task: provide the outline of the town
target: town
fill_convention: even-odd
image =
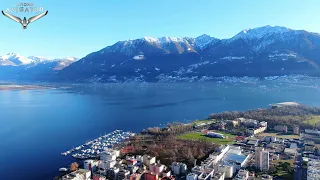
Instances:
[[[291,124],[284,121],[275,122],[268,119],[264,121],[243,117],[229,118],[225,119],[220,117],[229,117],[225,114],[214,114],[203,120],[199,120],[189,123],[177,123],[169,124],[165,127],[156,127],[145,129],[139,134],[124,133],[123,142],[100,149],[101,151],[71,164],[69,169],[55,179],[70,180],[104,180],[108,179],[147,180],[170,179],[185,180],[222,180],[226,179],[243,180],[254,180],[291,179],[300,180],[304,179],[313,180],[320,179],[320,131],[318,131],[316,123],[320,118],[315,115],[310,119],[310,114],[306,114],[305,119],[298,123]],[[275,114],[286,111],[304,113],[310,109],[295,103],[278,103],[263,111]],[[121,132],[117,130],[110,135]],[[310,124],[311,120],[315,125]]]

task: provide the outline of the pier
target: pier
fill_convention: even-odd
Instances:
[[[81,159],[95,158],[96,157],[102,152],[124,141],[130,137],[135,135],[134,133],[126,132],[125,132],[121,130],[116,130],[112,132],[104,135],[92,140],[85,143],[69,150],[61,153],[61,155],[65,156],[70,155],[74,158]]]

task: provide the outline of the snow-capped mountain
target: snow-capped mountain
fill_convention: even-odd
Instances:
[[[197,48],[202,49],[206,46],[211,43],[214,43],[220,40],[218,39],[205,34],[204,34],[200,36],[195,38],[194,41],[194,46]]]
[[[49,75],[53,76],[54,73],[63,69],[73,63],[77,61],[78,59],[74,57],[70,57],[58,59],[52,59],[39,56],[31,56],[27,57],[17,54],[13,53],[9,53],[0,57],[0,78],[5,79],[9,78],[16,79],[27,79],[34,78],[36,75],[48,77]]]
[[[4,66],[9,65],[17,66],[21,65],[25,65],[29,64],[33,62],[33,60],[26,57],[22,56],[18,54],[12,53],[8,53],[8,54],[1,56],[0,57],[0,65]]]
[[[19,66],[32,65],[32,66],[36,65],[40,63],[57,62],[61,64],[65,63],[66,64],[65,68],[68,65],[70,65],[70,62],[74,62],[78,60],[78,59],[74,57],[70,57],[53,59],[48,58],[39,56],[28,56],[30,57],[23,56],[19,54],[13,53],[9,53],[2,56],[0,56],[0,66]],[[68,61],[68,63],[65,62]]]
[[[194,52],[193,45],[190,44],[187,38],[162,37],[160,38],[144,37],[144,38],[132,40],[120,41],[115,44],[104,49],[99,52],[102,54],[106,52],[106,53],[115,52],[119,52],[132,57],[140,55],[156,54],[160,53],[161,54],[173,53],[176,54],[181,54],[190,52]]]
[[[174,38],[176,37],[162,37],[158,38],[146,37],[138,39],[121,41],[95,52],[89,54],[85,57],[79,60],[70,57],[61,59],[48,59],[36,56],[26,57],[11,53],[0,57],[0,76],[7,73],[1,69],[5,67],[10,67],[10,73],[15,72],[15,77],[42,80],[70,81],[111,82],[142,81],[173,81],[186,80],[191,81],[212,79],[213,77],[230,76],[252,76],[256,77],[286,75],[291,74],[304,74],[316,76],[320,76],[320,34],[309,32],[302,30],[295,30],[284,27],[274,26],[264,26],[264,27],[242,30],[234,36],[228,39],[218,39],[205,34],[195,38],[187,37]],[[22,69],[17,73],[16,68]]]
[[[57,59],[56,59],[52,61],[56,63],[56,64],[54,68],[52,69],[58,71],[63,69],[70,65],[71,64],[77,61],[78,59],[79,58],[71,57],[65,57],[67,58]]]
[[[230,39],[233,40],[239,39],[239,38],[248,40],[264,38],[275,34],[280,35],[282,35],[289,32],[293,32],[294,31],[290,29],[285,27],[276,26],[272,26],[268,25],[269,26],[265,26],[252,29],[253,28],[245,29],[243,30],[233,37]]]
[[[31,59],[33,63],[39,63],[46,62],[54,60],[52,59],[40,56],[29,56],[28,59]]]
[[[84,81],[88,80],[97,81],[125,81],[129,80],[154,81],[162,81],[165,79],[182,79],[186,78],[199,79],[206,79],[206,77],[229,76],[263,76],[293,74],[297,74],[320,75],[320,35],[302,30],[293,30],[285,27],[273,26],[266,26],[257,28],[243,30],[229,39],[218,39],[205,35],[194,38],[185,37],[181,38],[167,37],[158,38],[148,37],[132,40],[120,41],[99,51],[92,53],[67,67],[59,72],[58,76],[63,79]]]

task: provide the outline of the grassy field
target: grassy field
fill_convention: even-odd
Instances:
[[[294,134],[288,135],[284,135],[276,133],[262,133],[258,135],[260,136],[264,136],[262,137],[267,136],[273,136],[277,138],[288,139],[298,139],[301,137],[298,135]]]
[[[276,163],[283,163],[288,162],[293,168],[295,160],[294,159],[290,159],[288,160],[275,160],[271,162]]]
[[[320,122],[320,116],[311,116],[311,117],[304,121],[303,122],[303,123],[312,125],[319,124]]]
[[[284,168],[279,165],[286,162],[290,164],[291,168],[295,167],[294,166],[294,161],[296,160],[292,159],[288,159],[290,160],[274,160],[273,162],[274,164],[278,164],[278,166],[276,166],[277,171],[271,175],[275,176],[279,176],[278,177],[283,179],[286,180],[290,180],[294,179],[294,178],[293,174],[295,173],[291,173],[286,169],[282,169]]]
[[[225,135],[225,137],[229,137],[224,139],[220,138],[211,138],[204,135],[203,133],[199,132],[195,132],[182,135],[177,136],[178,139],[191,140],[206,140],[206,141],[218,144],[232,144],[234,142],[234,138],[235,136],[230,134],[222,133],[224,132],[217,131],[217,132]]]

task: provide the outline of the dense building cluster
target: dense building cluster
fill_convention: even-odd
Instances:
[[[63,176],[61,180],[91,180],[89,179],[98,180],[112,179],[117,180],[127,179],[133,180],[142,179],[146,180],[163,179],[175,179],[171,176],[171,172],[177,175],[182,174],[186,174],[187,170],[187,166],[182,163],[174,163],[171,169],[157,161],[156,162],[156,158],[148,155],[125,156],[125,158],[120,158],[120,150],[110,149],[100,153],[100,159],[98,160],[88,159],[83,162],[83,168]]]
[[[225,120],[213,121],[209,123],[200,123],[192,128],[194,130],[184,129],[180,129],[183,133],[187,132],[196,133],[202,132],[205,137],[210,139],[213,138],[222,140],[228,138],[224,132],[229,132],[236,129],[246,129],[243,136],[235,136],[234,141],[230,144],[221,145],[206,154],[205,159],[190,161],[190,160],[170,163],[162,163],[158,160],[165,157],[156,156],[152,156],[142,153],[132,153],[135,146],[128,146],[120,151],[113,148],[104,151],[99,154],[98,158],[88,159],[83,161],[83,168],[74,171],[63,176],[61,180],[103,180],[110,179],[119,180],[123,179],[128,180],[149,180],[170,179],[203,180],[222,180],[226,179],[243,180],[270,180],[282,173],[286,173],[292,178],[299,179],[309,179],[311,180],[320,179],[320,155],[319,140],[320,132],[316,129],[305,129],[301,130],[299,126],[293,126],[288,130],[287,125],[279,124],[268,128],[268,122],[242,118],[238,118],[234,120]],[[168,134],[165,130],[153,128],[153,135],[142,135],[138,136],[141,142],[152,142],[148,140],[154,138],[160,138]],[[221,131],[216,132],[214,128],[218,128]],[[165,146],[153,146],[156,147],[167,147]],[[139,144],[144,147],[143,143]]]

